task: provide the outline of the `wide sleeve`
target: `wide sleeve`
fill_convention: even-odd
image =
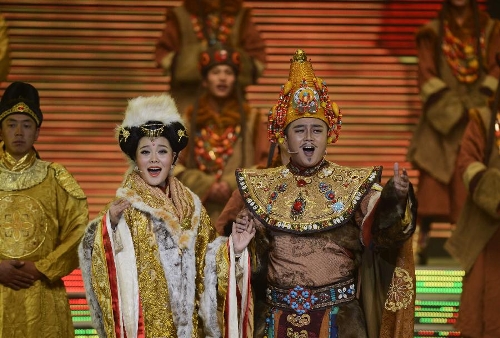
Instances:
[[[217,238],[207,246],[203,276],[203,292],[200,298],[200,316],[203,321],[204,337],[225,337],[230,338],[251,337],[252,328],[253,306],[252,293],[250,287],[250,257],[246,249],[241,256],[235,257],[231,238],[221,236]],[[246,332],[240,335],[241,330]]]
[[[398,206],[399,202],[392,179],[381,189],[379,185],[375,184],[371,191],[367,194],[362,202],[362,210],[360,212],[362,216],[361,224],[362,234],[362,241],[364,245],[380,249],[399,248],[406,240],[412,236],[416,226],[416,219],[417,201],[411,183],[409,189],[407,202],[405,210],[399,210]]]
[[[88,215],[87,200],[83,192],[76,181],[66,169],[59,165],[54,164],[50,166],[54,172],[55,178],[57,182],[55,187],[57,196],[57,221],[59,225],[59,231],[57,245],[54,250],[42,259],[35,263],[36,268],[46,276],[49,280],[54,281],[59,279],[65,276],[78,267],[78,258],[77,249],[82,237],[88,221]]]
[[[365,197],[369,202],[363,201],[362,205],[367,205],[362,227],[364,249],[360,273],[363,304],[365,311],[368,331],[370,336],[385,338],[394,337],[410,337],[413,333],[413,326],[415,295],[415,278],[411,236],[415,230],[416,210],[416,200],[411,186],[408,199],[403,215],[398,208],[398,199],[395,193],[394,185],[391,179],[379,194],[377,188]]]

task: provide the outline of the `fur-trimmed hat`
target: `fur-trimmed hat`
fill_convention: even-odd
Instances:
[[[282,86],[278,102],[270,111],[268,117],[268,134],[270,142],[277,142],[282,143],[284,140],[286,127],[292,122],[300,118],[310,117],[319,119],[325,122],[328,127],[328,143],[334,143],[337,141],[341,127],[341,113],[336,103],[330,100],[326,84],[321,78],[315,76],[311,63],[308,59],[304,51],[299,49],[295,53],[291,61],[288,81]]]
[[[137,147],[141,138],[145,136],[155,138],[163,136],[168,140],[172,149],[176,154],[174,161],[176,160],[181,150],[185,148],[188,142],[188,135],[185,127],[174,101],[170,95],[164,94],[158,96],[138,97],[130,100],[126,109],[124,119],[121,125],[116,128],[116,134],[121,150],[133,161],[135,161]]]
[[[233,49],[228,47],[214,46],[207,50],[200,53],[199,62],[199,69],[202,76],[204,78],[206,77],[210,69],[218,65],[226,65],[230,66],[233,70],[236,76],[239,74],[241,66],[241,60],[240,53]]]
[[[21,82],[12,82],[6,89],[0,101],[0,123],[8,116],[12,114],[23,114],[33,118],[38,128],[42,124],[43,118],[43,114],[40,108],[39,94],[36,88],[29,83]]]

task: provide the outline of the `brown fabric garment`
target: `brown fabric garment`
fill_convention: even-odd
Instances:
[[[353,252],[357,252],[358,258],[361,251],[361,245],[359,241],[345,241],[349,238],[359,239],[359,230],[350,223],[346,225],[327,232],[318,233],[313,235],[304,235],[300,236],[283,232],[273,232],[273,249],[270,254],[268,272],[268,280],[271,284],[286,288],[298,285],[306,285],[310,287],[318,287],[331,284],[344,279],[352,274],[355,269]],[[345,246],[338,245],[340,241],[345,242]]]
[[[217,219],[214,225],[215,228],[219,234],[226,234],[230,233],[230,224],[236,219],[237,215],[245,206],[244,202],[239,191],[240,190],[234,190],[229,200],[226,204],[223,210]],[[226,228],[229,232],[225,232]]]
[[[500,260],[500,230],[497,230],[477,259],[471,271],[467,274],[463,280],[463,289],[461,297],[459,315],[456,327],[460,330],[463,337],[480,338],[495,338],[500,337],[500,315],[498,310],[500,307],[500,269],[498,269],[498,263]]]
[[[361,234],[361,223],[363,223],[363,229],[371,233],[371,224],[364,218],[372,209],[375,199],[384,204],[390,199],[378,199],[378,192],[374,188],[364,198],[348,222],[342,226],[324,231],[308,234],[293,234],[281,231],[276,228],[266,228],[259,224],[252,250],[258,258],[252,259],[264,261],[260,256],[270,256],[266,276],[268,281],[276,286],[287,289],[299,284],[308,287],[327,285],[343,279],[348,275],[357,276],[360,265],[371,263],[361,258],[362,250],[371,252],[371,244],[363,248],[360,240]],[[374,308],[362,309],[359,301],[357,300],[339,305],[336,323],[339,330],[339,337],[378,338],[380,323],[376,324],[376,333],[371,336],[368,335],[365,313],[374,312]],[[373,230],[374,245],[388,239],[388,234],[403,241],[395,245],[396,249],[393,259],[385,265],[391,265],[393,271],[395,265],[404,269],[414,269],[413,256],[411,252],[411,229],[403,237],[387,228],[382,231]],[[383,338],[396,337],[390,334],[396,333],[401,337],[409,337],[413,332],[414,298],[413,296],[407,309],[399,309],[386,315],[387,323],[382,326],[386,332]],[[372,292],[378,292],[384,300],[373,306],[381,306],[383,311],[383,303],[388,293],[387,288],[391,280],[392,269],[387,268],[378,276],[364,280],[370,287],[359,286],[362,292],[368,292],[368,298],[376,296]],[[383,205],[384,214],[378,213],[379,218],[383,216],[385,220],[373,219],[373,227],[385,224],[387,219],[400,220],[400,216],[388,214],[393,208]],[[319,338],[328,338],[328,332],[324,328],[325,322],[323,320],[314,326]],[[257,337],[263,337],[264,315],[255,318]],[[273,321],[289,326],[279,310]],[[401,231],[402,226],[400,221],[387,225]],[[409,246],[404,246],[408,251],[398,249],[404,243],[409,243]],[[259,310],[261,314],[267,312],[268,306],[264,304],[264,309]],[[233,206],[238,205],[241,201],[235,200]],[[402,261],[393,262],[399,256]],[[275,332],[279,332],[279,328],[275,327]],[[416,203],[412,195],[411,200]],[[380,320],[371,316],[371,319]],[[412,275],[412,270],[407,272]],[[379,279],[384,279],[383,284]],[[387,277],[386,271],[390,271]]]
[[[497,312],[500,305],[500,271],[497,266],[500,259],[500,227],[500,214],[495,219],[483,210],[484,206],[475,204],[475,198],[469,197],[456,229],[444,247],[460,262],[466,271],[461,298],[459,317],[456,325],[464,337],[481,338],[487,338],[500,337],[500,317]],[[458,169],[461,173],[465,172],[471,163],[484,161],[484,155],[486,139],[484,126],[489,123],[489,114],[481,114],[481,119],[475,118],[471,120],[465,133],[458,163]],[[498,153],[498,149],[494,147],[490,158],[487,162],[488,167],[487,171],[500,170],[500,157]],[[498,191],[486,191],[490,199],[498,199]],[[487,179],[494,176],[484,174],[481,180]],[[472,196],[476,197],[481,191],[474,191]]]
[[[420,217],[426,217],[431,216],[436,217],[445,222],[456,223],[463,206],[467,193],[464,187],[462,179],[457,171],[454,172],[449,185],[440,182],[424,171],[420,171],[418,187],[416,194],[419,204],[418,213]]]

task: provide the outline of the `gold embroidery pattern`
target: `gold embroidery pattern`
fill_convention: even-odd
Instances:
[[[287,337],[292,338],[308,338],[308,332],[305,330],[303,330],[299,332],[294,332],[292,328],[287,328]]]
[[[218,285],[217,284],[218,290],[217,294],[218,296],[218,309],[220,313],[224,313],[225,300],[223,295],[227,295],[229,282],[229,263],[228,259],[229,255],[228,251],[227,246],[221,246],[221,248],[217,251],[216,256],[217,275]]]
[[[170,299],[167,285],[167,281],[159,258],[159,252],[157,242],[147,215],[136,209],[131,209],[126,211],[125,218],[132,234],[136,256],[140,298],[143,310],[143,314],[145,329],[147,336],[158,337],[175,337],[176,332],[170,308]]]
[[[11,114],[26,114],[28,115],[35,120],[37,126],[41,125],[40,124],[40,120],[36,113],[31,110],[28,105],[23,102],[20,102],[16,104],[11,108],[3,112],[0,116],[0,120],[2,120],[7,116]]]
[[[385,303],[385,308],[390,311],[395,312],[398,310],[405,309],[412,304],[412,300],[414,295],[413,286],[413,280],[408,271],[400,267],[396,267],[395,269],[390,287],[389,286],[388,296]]]
[[[72,175],[61,165],[56,163],[52,163],[50,167],[54,169],[56,173],[55,176],[57,180],[61,187],[73,197],[79,199],[84,199],[86,198],[85,194]]]
[[[310,316],[309,314],[298,315],[296,314],[292,314],[287,316],[287,322],[291,323],[293,326],[298,327],[302,327],[310,324],[311,321]]]
[[[48,171],[49,162],[38,160],[29,168],[23,171],[10,171],[0,166],[0,180],[3,191],[13,191],[27,189],[39,184],[46,178]]]
[[[381,170],[381,167],[361,168],[352,168],[339,166],[328,161],[326,165],[310,176],[294,175],[287,166],[262,170],[246,169],[238,169],[236,173],[238,183],[247,207],[255,213],[263,222],[269,226],[296,233],[315,232],[339,226],[348,221],[362,199],[374,183],[378,181]],[[300,217],[290,211],[290,206],[296,206],[296,210]],[[303,201],[298,205],[298,197],[302,197]]]
[[[133,202],[143,203],[154,209],[152,216],[163,221],[179,247],[180,250],[185,249],[189,242],[192,236],[197,235],[192,231],[194,226],[199,223],[199,218],[194,212],[194,202],[192,196],[180,182],[174,177],[169,178],[169,186],[171,198],[166,198],[164,193],[161,189],[149,186],[137,173],[133,172],[128,175],[123,186],[127,190],[124,197]]]
[[[16,259],[28,256],[36,251],[44,242],[46,238],[47,226],[47,219],[44,211],[39,201],[30,196],[22,194],[11,194],[0,197],[0,255],[7,257]]]
[[[115,337],[115,324],[113,316],[111,290],[108,277],[109,273],[107,268],[106,255],[103,244],[102,229],[102,222],[98,221],[94,244],[93,244],[91,268],[93,278],[92,279],[91,283],[101,310],[102,320],[104,329],[108,337]]]

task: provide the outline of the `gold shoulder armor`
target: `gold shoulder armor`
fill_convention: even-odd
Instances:
[[[73,197],[79,199],[85,199],[86,197],[83,191],[77,182],[71,174],[67,170],[63,165],[57,163],[53,163],[49,166],[55,171],[55,177],[59,185],[67,192]]]

